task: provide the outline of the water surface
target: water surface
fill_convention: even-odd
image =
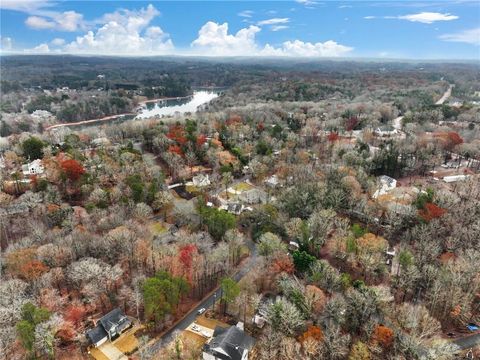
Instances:
[[[148,103],[142,108],[136,118],[137,119],[141,119],[159,116],[170,116],[177,113],[182,114],[189,112],[195,112],[199,106],[209,102],[218,96],[218,92],[208,91],[195,91],[192,97],[164,100]]]

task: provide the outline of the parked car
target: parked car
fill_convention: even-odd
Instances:
[[[199,315],[203,314],[206,310],[205,308],[202,308],[198,310],[197,313]]]
[[[473,323],[469,323],[468,325],[467,323],[467,328],[468,330],[474,332],[472,331],[476,331],[479,330],[479,326],[477,324]]]

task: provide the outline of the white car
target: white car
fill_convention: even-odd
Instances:
[[[202,308],[198,310],[197,313],[199,315],[203,314],[206,310],[205,308]]]

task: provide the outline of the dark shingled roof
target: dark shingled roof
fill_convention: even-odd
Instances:
[[[91,343],[95,344],[104,338],[108,337],[108,333],[111,329],[110,336],[111,338],[118,335],[131,325],[131,322],[119,308],[117,308],[104,315],[98,322],[97,326],[91,329],[86,332],[86,336],[90,341]]]
[[[214,331],[213,338],[209,343],[205,345],[205,351],[212,354],[217,358],[227,360],[241,360],[245,349],[249,350],[253,347],[255,340],[237,327],[232,325],[230,328],[224,328],[217,326]],[[221,349],[221,352],[215,349]]]
[[[97,326],[87,331],[86,334],[87,339],[93,344],[96,344],[103,339],[107,337],[107,334],[103,327],[99,323]]]
[[[128,319],[119,308],[117,308],[104,315],[99,321],[100,323],[106,331],[107,331],[113,327],[113,326],[117,326],[119,330],[122,330],[130,325],[130,321]]]

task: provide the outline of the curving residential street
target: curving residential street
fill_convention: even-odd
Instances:
[[[449,87],[442,96],[435,104],[436,105],[442,105],[451,95],[452,90],[453,86],[451,83]],[[402,130],[402,121],[404,117],[405,116],[400,116],[394,119],[393,120],[393,127],[397,130]]]
[[[221,288],[217,287],[215,291],[205,298],[195,307],[190,310],[184,317],[184,318],[161,336],[149,344],[149,353],[155,354],[164,346],[170,343],[173,339],[174,334],[184,330],[194,322],[198,315],[197,313],[199,309],[203,308],[208,309],[212,307],[215,302],[219,301],[222,294]],[[252,269],[256,262],[258,253],[254,242],[249,239],[246,244],[250,251],[250,256],[242,265],[241,269],[231,277],[237,282],[238,282]]]

